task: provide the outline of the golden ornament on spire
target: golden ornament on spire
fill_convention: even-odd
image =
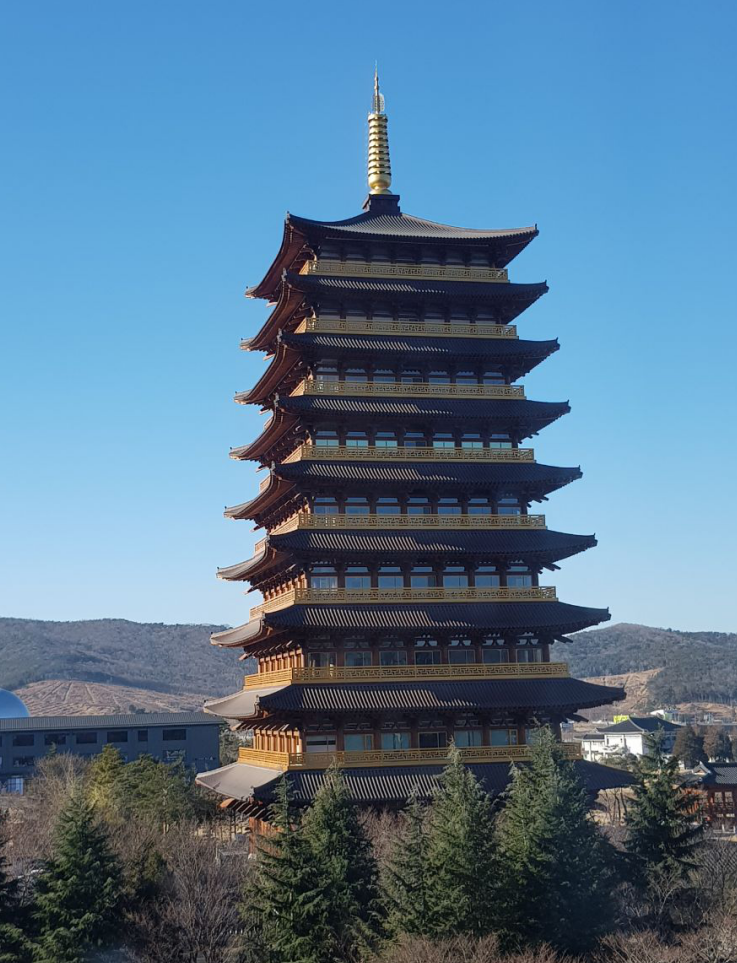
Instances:
[[[393,193],[389,190],[391,183],[391,170],[387,126],[388,119],[384,109],[384,99],[379,89],[378,69],[375,70],[374,91],[371,111],[368,116],[369,133],[368,152],[368,182],[370,195]]]

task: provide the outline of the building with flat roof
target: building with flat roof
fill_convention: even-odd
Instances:
[[[165,762],[172,762],[181,758],[185,765],[204,772],[215,768],[219,765],[219,721],[211,715],[198,712],[176,713],[156,713],[91,716],[51,716],[0,718],[0,791],[22,793],[26,779],[30,777],[38,760],[52,751],[73,753],[86,758],[99,754],[107,744],[118,748],[125,761],[132,761],[145,754]]]

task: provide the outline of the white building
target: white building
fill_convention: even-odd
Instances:
[[[647,753],[647,738],[661,729],[663,736],[663,745],[666,752],[671,754],[677,731],[680,726],[667,720],[651,716],[645,717],[633,717],[606,727],[598,727],[595,732],[584,735],[581,744],[584,758],[589,761],[606,762],[607,758],[614,756],[630,755],[641,756]]]

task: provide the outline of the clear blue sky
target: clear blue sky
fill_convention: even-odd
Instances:
[[[365,193],[365,127],[374,61],[378,58],[389,115],[394,181],[406,212],[454,224],[489,228],[539,224],[541,235],[512,266],[513,281],[548,280],[552,291],[519,320],[523,337],[560,337],[562,350],[525,380],[530,398],[571,401],[573,412],[535,440],[540,461],[584,467],[584,478],[554,496],[545,508],[551,528],[599,535],[599,548],[567,562],[551,580],[567,602],[611,607],[613,619],[680,628],[735,631],[735,338],[734,324],[735,118],[737,6],[729,0],[698,4],[666,0],[593,3],[588,0],[394,4],[300,3],[39,1],[4,4],[0,17],[2,249],[0,253],[2,326],[0,614],[51,619],[114,617],[155,621],[245,622],[249,603],[238,587],[214,580],[215,568],[250,557],[254,536],[249,523],[223,520],[221,508],[250,498],[258,481],[253,466],[228,460],[228,449],[254,438],[261,416],[232,403],[232,394],[253,384],[264,360],[238,351],[239,338],[254,332],[268,314],[265,304],[243,299],[245,287],[258,281],[278,250],[285,210],[307,216],[341,219],[359,212]]]

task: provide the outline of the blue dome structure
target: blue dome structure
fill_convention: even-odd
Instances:
[[[30,713],[21,699],[11,692],[0,688],[0,719],[12,719],[29,717]]]

